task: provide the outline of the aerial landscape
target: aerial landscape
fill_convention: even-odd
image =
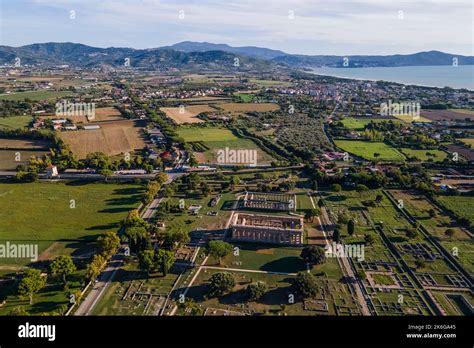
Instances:
[[[218,12],[222,33],[210,29],[208,37],[194,16],[201,14],[191,1],[178,6],[169,1],[105,1],[96,8],[83,2],[2,2],[3,31],[0,46],[0,317],[52,316],[215,317],[277,316],[281,317],[366,316],[425,316],[430,317],[473,316],[474,312],[474,59],[471,40],[436,38],[416,46],[414,38],[406,48],[389,44],[350,44],[345,55],[340,45],[287,44],[295,36],[313,33],[305,23],[291,34],[283,23],[281,44],[240,35],[224,44],[227,34],[257,28],[250,18],[227,28],[233,13],[242,15],[250,4],[246,1],[235,7],[222,4]],[[364,4],[375,12],[390,11],[390,17],[411,27],[416,5],[386,1],[380,8],[369,0]],[[155,6],[166,12],[163,21],[188,26],[167,38],[153,38],[160,28],[146,39],[140,35],[158,21],[151,12]],[[123,33],[108,37],[106,27],[127,14],[144,20],[140,30],[124,19]],[[298,22],[298,14],[312,7],[303,0],[301,11],[282,0],[276,3],[283,20]],[[51,23],[19,29],[19,23],[36,15],[57,19],[57,32]],[[472,11],[472,3],[459,1],[452,11]],[[434,2],[433,16],[438,17],[449,2]],[[324,2],[335,15],[351,10]],[[102,29],[90,35],[91,26],[100,18],[104,20]],[[472,15],[460,16],[459,26],[472,25]],[[376,35],[369,30],[361,43]],[[277,26],[269,19],[267,24],[276,32]],[[275,16],[273,8],[262,20]],[[202,2],[212,11],[213,2]]]

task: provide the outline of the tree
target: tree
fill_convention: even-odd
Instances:
[[[297,292],[304,298],[310,297],[314,297],[317,295],[318,285],[315,277],[311,273],[303,272],[299,272],[293,284]]]
[[[352,236],[354,234],[355,230],[355,221],[352,219],[350,219],[347,224],[347,231],[350,236]]]
[[[305,218],[309,221],[314,221],[314,217],[318,216],[320,214],[320,210],[318,209],[312,208],[314,209],[307,210],[305,213]]]
[[[358,184],[356,187],[356,191],[360,194],[360,193],[365,192],[369,190],[367,186],[362,184]]]
[[[444,234],[448,237],[450,238],[454,236],[455,232],[455,230],[451,228],[450,228],[446,229],[446,230]]]
[[[342,188],[340,184],[333,184],[332,187],[332,191],[335,192],[339,192],[343,189]]]
[[[416,269],[420,269],[425,267],[425,262],[423,260],[419,259],[418,259],[416,260],[415,261],[415,265]]]
[[[313,245],[311,246],[305,247],[301,252],[300,256],[304,261],[305,262],[312,265],[325,263],[326,259],[325,254],[325,250],[321,247]]]
[[[72,274],[76,271],[76,267],[71,257],[67,255],[63,255],[56,257],[52,262],[50,266],[50,271],[53,276],[62,276],[62,280],[65,285],[67,281],[66,277],[71,274]]]
[[[321,208],[324,206],[324,202],[322,198],[321,197],[318,201],[318,207]]]
[[[163,246],[167,248],[168,249],[176,249],[180,247],[182,245],[187,243],[190,239],[189,235],[186,231],[182,230],[178,230],[180,231],[166,233],[163,237]]]
[[[101,236],[97,239],[99,252],[107,259],[108,259],[115,254],[120,246],[120,239],[118,236],[115,232],[107,232],[105,235]]]
[[[375,203],[378,204],[380,204],[383,200],[383,195],[381,194],[377,194],[375,199]]]
[[[87,277],[91,280],[92,280],[96,279],[101,272],[105,267],[107,263],[107,260],[101,255],[95,255],[92,261],[88,266],[86,272]]]
[[[246,294],[249,301],[255,301],[262,297],[265,293],[267,290],[267,286],[265,282],[259,281],[258,282],[250,284],[248,286],[246,290]]]
[[[232,252],[233,248],[232,245],[223,241],[217,240],[213,240],[215,241],[209,241],[208,246],[208,251],[209,255],[213,256],[213,257],[218,259],[218,263],[221,264],[221,262],[222,258],[228,255]]]
[[[165,276],[167,275],[169,270],[175,261],[175,257],[173,252],[163,249],[159,249],[155,251],[154,258],[155,269],[156,269],[160,272]]]
[[[366,234],[364,237],[365,244],[367,245],[371,245],[373,244],[375,240],[373,236],[369,234]]]
[[[150,237],[146,229],[143,227],[136,226],[138,227],[129,227],[125,229],[125,237],[129,244],[130,250],[133,253],[138,253],[144,250],[151,248],[151,244]]]
[[[140,252],[138,256],[138,266],[142,271],[146,271],[149,274],[153,271],[155,267],[154,250],[145,250],[141,252]]]
[[[216,273],[211,276],[209,280],[209,287],[210,285],[209,294],[211,297],[220,296],[226,293],[231,291],[235,285],[235,281],[233,275],[228,272],[219,272],[221,273]]]
[[[160,172],[155,176],[155,180],[161,185],[163,185],[168,179],[168,175],[164,172]]]
[[[102,169],[98,171],[99,174],[103,176],[104,176],[105,182],[107,182],[109,177],[111,177],[113,175],[113,171],[112,171],[108,169]]]
[[[428,210],[428,213],[431,218],[435,217],[436,215],[436,211],[432,208]]]
[[[20,296],[28,296],[30,305],[33,304],[33,297],[35,293],[36,293],[44,287],[46,283],[46,277],[42,276],[40,270],[36,269],[27,269],[22,279],[19,284],[18,288],[18,292]]]
[[[406,234],[407,237],[411,239],[416,237],[417,236],[416,229],[417,228],[408,228],[405,234]]]
[[[334,242],[339,243],[341,240],[340,232],[338,228],[335,228],[332,235],[332,238]]]
[[[237,186],[240,182],[240,178],[239,177],[234,175],[234,176],[231,177],[229,183],[232,191],[233,189],[234,191],[236,184]]]

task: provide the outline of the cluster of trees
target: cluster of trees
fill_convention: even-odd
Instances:
[[[33,268],[29,268],[24,272],[23,276],[18,284],[18,294],[23,297],[29,297],[29,304],[33,304],[34,295],[44,288],[47,283],[47,275],[42,274],[41,270]],[[63,285],[66,290],[67,288],[67,277],[73,274],[76,270],[76,266],[70,256],[62,255],[54,259],[51,263],[49,269],[49,274],[54,277],[58,278]]]
[[[173,252],[161,248],[156,250],[151,249],[140,252],[138,256],[138,265],[141,270],[145,271],[149,274],[156,271],[162,273],[164,277],[167,275],[169,270],[175,261],[175,257]]]

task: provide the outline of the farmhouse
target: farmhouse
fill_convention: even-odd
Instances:
[[[303,219],[299,217],[291,217],[275,216],[244,214],[238,213],[233,216],[231,223],[231,227],[232,239],[238,241],[254,242],[287,245],[303,245]]]
[[[247,209],[269,210],[276,211],[294,211],[296,204],[296,196],[292,195],[276,193],[269,193],[265,194],[259,193],[246,192],[242,205],[242,208]]]

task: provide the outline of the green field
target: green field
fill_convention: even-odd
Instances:
[[[335,140],[335,144],[342,150],[368,160],[372,160],[379,159],[377,160],[391,161],[402,162],[405,158],[402,153],[386,144],[382,142],[373,142],[353,140]],[[374,156],[375,152],[376,153],[380,154],[379,158]]]
[[[187,142],[201,142],[209,149],[201,154],[204,156],[197,155],[198,162],[205,163],[217,163],[217,151],[220,149],[224,150],[226,148],[237,150],[244,149],[253,149],[257,150],[257,160],[259,164],[264,163],[268,163],[272,161],[272,157],[257,146],[252,140],[244,138],[240,138],[233,134],[229,129],[217,127],[189,127],[183,126],[178,128],[177,133],[181,137]]]
[[[9,129],[26,128],[32,120],[32,116],[14,116],[10,117],[0,118],[0,129],[3,128]]]
[[[408,157],[414,157],[421,161],[427,161],[431,159],[435,162],[443,161],[447,156],[448,155],[446,152],[439,150],[421,150],[417,149],[401,148],[400,151]]]
[[[254,94],[250,93],[234,93],[234,95],[240,98],[242,102],[247,103],[252,102],[254,98]]]
[[[27,98],[33,100],[55,100],[56,98],[60,98],[73,95],[75,93],[68,91],[29,91],[25,92],[21,92],[8,94],[4,94],[0,95],[0,100],[10,100],[21,101]]]
[[[347,117],[341,120],[341,121],[346,128],[356,130],[363,130],[365,126],[371,122],[377,122],[375,123],[386,122],[391,121],[395,123],[401,123],[401,121],[396,119],[378,118],[361,118]]]
[[[450,210],[463,217],[467,218],[471,224],[474,224],[474,196],[438,196],[438,200],[445,206]]]
[[[26,183],[18,184],[0,183],[0,240],[22,243],[33,242],[38,244],[40,259],[49,259],[65,253],[79,253],[90,248],[90,243],[96,240],[97,236],[108,231],[117,231],[120,221],[127,215],[128,211],[137,207],[141,198],[142,186],[128,184],[70,183]],[[23,259],[4,259],[3,264],[22,265],[30,261]]]
[[[464,138],[459,140],[461,140],[461,141],[467,145],[470,145],[468,146],[474,147],[474,138]]]

